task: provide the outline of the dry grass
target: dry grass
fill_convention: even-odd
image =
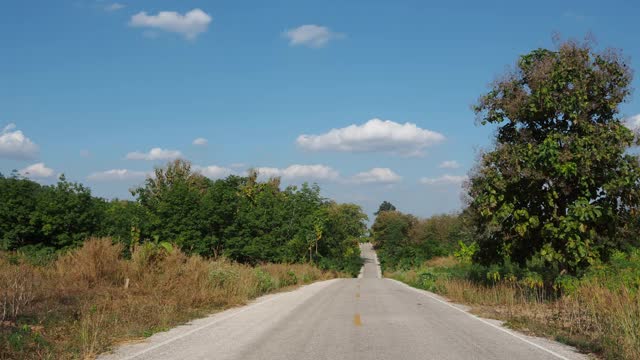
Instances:
[[[445,257],[436,257],[426,261],[425,265],[429,267],[438,267],[445,268],[452,267],[458,264],[459,263],[457,259],[453,256],[449,256]]]
[[[212,261],[196,256],[187,256],[177,250],[167,249],[150,244],[136,248],[130,260],[121,258],[122,248],[111,243],[111,239],[90,239],[81,248],[63,255],[52,264],[43,268],[36,268],[26,264],[11,262],[0,256],[0,310],[7,309],[0,325],[0,359],[47,359],[92,358],[119,342],[142,338],[211,312],[246,303],[251,299],[269,292],[318,280],[335,277],[340,274],[321,271],[313,266],[301,264],[266,264],[255,268],[224,260]]]
[[[442,276],[429,283],[428,289],[445,296],[454,302],[470,305],[473,312],[482,316],[504,320],[512,327],[531,334],[553,338],[575,346],[585,351],[594,352],[607,359],[640,359],[640,295],[637,289],[607,286],[606,281],[583,281],[571,295],[565,295],[558,298],[547,296],[541,288],[527,288],[514,281],[502,281],[490,287],[464,279]],[[416,287],[424,288],[423,270],[414,270],[392,272],[386,275]],[[430,261],[428,265],[441,264],[452,265],[449,258]]]

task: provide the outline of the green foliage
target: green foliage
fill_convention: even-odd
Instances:
[[[18,354],[27,354],[30,352],[43,352],[49,348],[50,346],[40,333],[32,331],[29,325],[23,325],[5,335],[5,334],[0,333],[0,343],[4,342],[2,337],[6,336],[8,345],[13,353]]]
[[[378,252],[378,256],[384,269],[406,269],[419,266],[425,261],[434,257],[446,255],[452,253],[458,243],[466,244],[471,242],[471,232],[468,227],[468,222],[466,213],[454,215],[438,215],[425,219],[421,219],[396,211],[386,211],[378,214],[371,230],[372,241]]]
[[[383,201],[379,207],[378,211],[377,211],[373,214],[376,215],[376,216],[385,211],[395,211],[397,210],[395,206],[391,203],[386,201]]]
[[[556,271],[552,278],[564,273],[577,274],[580,270],[607,258],[613,250],[624,247],[632,240],[624,236],[625,230],[634,220],[640,198],[640,168],[637,157],[626,152],[635,142],[634,134],[617,117],[619,104],[630,94],[631,72],[621,56],[612,51],[597,53],[586,44],[567,42],[556,51],[539,49],[521,57],[516,70],[497,82],[489,92],[481,98],[475,109],[483,123],[498,124],[496,148],[482,155],[479,167],[471,177],[469,189],[470,212],[473,216],[479,250],[474,258],[484,265],[513,262],[524,268],[532,260]]]
[[[26,260],[29,264],[33,265],[42,266],[46,265],[50,263],[56,259],[56,249],[52,247],[48,247],[41,244],[37,244],[33,245],[27,245],[19,248],[18,252],[18,256]]]
[[[25,178],[20,177],[15,172],[9,179],[0,174],[0,201],[4,206],[0,206],[0,249],[11,250],[27,246],[35,246],[41,248],[53,248],[58,249],[77,246],[90,235],[98,232],[102,218],[103,200],[92,197],[89,189],[80,184],[68,182],[63,174],[56,185],[44,186]]]
[[[588,282],[600,284],[614,291],[623,289],[635,293],[640,291],[640,249],[632,249],[628,252],[623,252],[617,251],[613,253],[608,262],[604,263],[600,263],[590,267],[582,275],[581,282]]]
[[[17,173],[14,172],[11,177],[5,177],[0,173],[0,211],[0,250],[7,250],[30,244],[34,244],[40,235],[40,233],[36,227],[31,224],[31,218],[37,203],[37,197],[42,188],[38,183],[19,177]]]
[[[133,201],[116,199],[103,203],[103,216],[98,236],[110,236],[116,241],[124,244],[128,254],[133,246],[139,243],[141,239],[149,238],[151,232],[149,221],[150,216],[146,209],[137,202]]]
[[[472,261],[473,257],[479,248],[476,242],[473,242],[467,246],[464,242],[460,241],[458,243],[459,249],[453,252],[455,258],[464,263],[469,263]]]
[[[223,268],[225,267],[217,269],[211,270],[209,273],[209,280],[210,284],[214,287],[223,288],[227,285],[234,282],[239,278],[239,274],[231,268]]]
[[[191,172],[191,166],[187,161],[177,160],[165,168],[156,168],[154,177],[148,178],[144,186],[133,190],[132,193],[137,196],[140,204],[150,214],[150,235],[164,241],[172,241],[189,253],[206,254],[210,245],[203,241],[205,237],[202,230],[206,217],[206,213],[202,211],[202,202],[205,194],[210,184],[210,180],[198,174]]]
[[[269,273],[259,268],[257,268],[254,270],[257,283],[253,290],[256,294],[251,294],[251,296],[257,296],[258,294],[262,294],[270,292],[275,286],[274,280]]]
[[[19,250],[19,256],[34,264],[43,265],[54,259],[54,251],[78,246],[89,236],[108,236],[123,245],[125,255],[129,257],[137,246],[150,262],[174,251],[174,246],[187,253],[216,258],[223,256],[233,260],[254,265],[265,262],[289,263],[312,262],[322,267],[357,274],[362,264],[359,254],[358,240],[365,235],[367,218],[360,207],[352,204],[337,204],[321,197],[319,186],[304,184],[300,187],[290,186],[281,190],[279,179],[271,179],[265,182],[258,181],[258,172],[252,172],[246,177],[233,176],[214,181],[192,171],[189,162],[177,160],[159,169],[141,186],[131,191],[137,201],[119,200],[106,201],[92,196],[89,189],[80,184],[68,182],[63,176],[56,185],[44,186],[14,174],[7,178],[0,174],[0,203],[8,205],[0,207],[0,250]]]

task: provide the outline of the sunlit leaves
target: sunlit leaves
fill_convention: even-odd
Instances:
[[[638,158],[625,152],[636,142],[632,132],[623,125],[617,116],[619,104],[630,94],[631,73],[620,55],[612,51],[594,52],[588,44],[569,42],[561,45],[557,51],[539,49],[521,57],[516,70],[505,75],[481,98],[475,108],[482,124],[495,122],[498,126],[495,149],[483,154],[479,166],[471,178],[469,187],[470,205],[476,224],[479,248],[476,259],[484,263],[495,263],[508,259],[523,264],[534,256],[540,256],[553,265],[572,272],[601,258],[620,245],[619,230],[627,223],[640,202]]]

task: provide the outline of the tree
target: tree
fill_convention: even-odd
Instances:
[[[148,212],[150,216],[150,222],[151,236],[161,241],[166,241],[174,243],[181,247],[185,252],[207,255],[211,252],[211,244],[204,242],[206,229],[207,214],[202,203],[209,188],[211,181],[198,173],[193,173],[189,162],[182,160],[175,160],[163,168],[155,168],[155,176],[146,180],[145,185],[132,190],[132,194],[137,196],[139,202]]]
[[[637,142],[634,135],[618,117],[619,105],[630,95],[631,71],[620,53],[610,50],[598,53],[588,43],[582,44],[570,41],[560,45],[557,50],[539,49],[520,57],[516,68],[494,84],[488,93],[481,97],[475,109],[481,123],[498,125],[495,148],[483,155],[469,182],[468,192],[479,248],[476,260],[486,264],[508,260],[523,265],[534,258],[558,270],[574,273],[594,262],[606,258],[611,251],[622,246],[624,241],[619,230],[632,218],[640,202],[638,157],[626,151]]]
[[[365,234],[367,230],[366,222],[368,218],[360,206],[353,204],[338,204],[332,201],[325,204],[320,210],[321,214],[317,219],[322,219],[322,222],[316,222],[314,229],[321,233],[321,241],[318,242],[318,250],[321,257],[320,262],[320,267],[327,268],[340,269],[355,276],[361,268],[363,263],[360,257],[359,241]]]
[[[131,249],[133,245],[137,244],[143,239],[148,239],[151,232],[149,228],[148,213],[139,203],[134,201],[116,199],[104,203],[103,217],[100,223],[100,236],[111,236],[113,240],[124,244],[126,249]]]
[[[396,208],[393,204],[389,203],[391,202],[383,201],[379,207],[378,211],[375,212],[374,215],[378,216],[381,212],[388,211],[395,211],[396,209]]]
[[[382,211],[376,218],[371,230],[374,247],[378,250],[378,255],[381,261],[383,267],[392,269],[402,264],[407,267],[421,261],[416,255],[415,247],[412,244],[409,234],[419,220],[413,216],[396,211]]]
[[[39,241],[46,246],[51,246],[59,249],[80,245],[84,240],[98,231],[102,217],[102,199],[92,197],[90,189],[80,184],[67,181],[64,175],[61,175],[57,184],[43,187],[41,191],[37,191],[36,206],[31,215],[30,222],[43,237]]]
[[[240,200],[240,193],[239,189],[246,179],[241,177],[232,175],[224,179],[216,180],[207,191],[203,199],[203,211],[207,214],[205,222],[204,240],[211,245],[211,256],[216,257],[223,255],[226,249],[225,239],[232,238],[237,231],[236,217]]]
[[[5,177],[0,173],[0,211],[0,250],[13,250],[19,247],[35,243],[42,240],[40,237],[41,233],[38,230],[31,222],[32,215],[36,207],[38,194],[41,190],[42,186],[35,182],[21,177],[15,172],[9,177]]]

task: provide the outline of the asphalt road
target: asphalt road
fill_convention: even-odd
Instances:
[[[503,328],[497,322],[478,318],[430,293],[414,289],[389,279],[381,279],[375,253],[369,245],[363,245],[362,252],[366,262],[359,279],[340,279],[315,283],[290,292],[266,296],[247,306],[229,310],[153,336],[143,343],[120,347],[112,354],[102,356],[103,359],[204,359],[229,360],[288,359],[292,360],[317,359],[388,359],[392,360],[419,359],[586,359],[584,355],[577,354],[570,348],[547,340],[525,336]]]

